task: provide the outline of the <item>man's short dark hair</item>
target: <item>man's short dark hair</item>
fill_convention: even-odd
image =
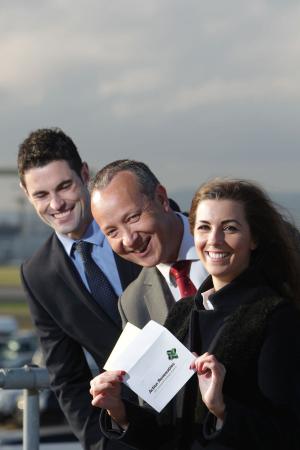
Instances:
[[[71,169],[81,176],[82,160],[72,139],[68,136],[59,128],[44,128],[31,132],[27,138],[19,145],[18,160],[18,169],[20,180],[23,186],[25,186],[25,174],[29,169],[37,167],[42,167],[54,161],[65,160],[69,165]]]
[[[127,159],[123,159],[121,160],[117,160],[108,164],[100,170],[99,170],[90,183],[90,191],[99,190],[106,188],[115,176],[119,173],[125,171],[132,172],[136,176],[141,187],[141,192],[153,200],[154,196],[156,187],[160,184],[159,181],[153,173],[145,163],[139,161]]]

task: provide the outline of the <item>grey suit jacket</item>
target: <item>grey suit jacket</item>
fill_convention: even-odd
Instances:
[[[160,324],[164,324],[169,311],[175,303],[173,296],[165,280],[159,271],[159,270],[154,267],[152,268],[143,268],[139,275],[126,289],[119,300],[119,309],[122,320],[123,326],[128,322],[132,323],[140,328],[147,324],[149,320],[154,320]]]

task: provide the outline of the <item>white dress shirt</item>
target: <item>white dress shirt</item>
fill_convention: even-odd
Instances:
[[[184,227],[183,232],[183,236],[177,259],[178,260],[191,260],[190,278],[197,290],[207,276],[207,273],[198,257],[195,247],[193,237],[190,232],[188,218],[184,215],[180,213],[176,213],[181,219]],[[170,276],[170,270],[171,264],[160,263],[156,267],[161,273],[165,279],[174,297],[175,301],[181,300],[179,289]]]
[[[117,296],[119,297],[123,291],[122,287],[113,252],[104,235],[95,221],[92,221],[81,240],[89,242],[93,244],[92,257],[98,266],[99,266],[110,282]],[[73,249],[73,245],[76,241],[66,236],[59,233],[56,233],[66,252],[74,264],[83,282],[88,290],[90,291],[85,274],[82,260],[78,252],[71,250]]]

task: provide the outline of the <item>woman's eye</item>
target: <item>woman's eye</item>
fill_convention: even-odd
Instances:
[[[209,226],[204,224],[200,225],[199,225],[197,229],[200,231],[207,231],[209,230]]]
[[[237,228],[235,226],[231,225],[226,225],[228,226],[224,227],[224,231],[233,232],[237,231]]]

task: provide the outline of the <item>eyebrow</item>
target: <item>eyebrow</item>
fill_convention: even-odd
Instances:
[[[234,219],[226,219],[221,222],[223,224],[232,223],[232,222],[236,223],[241,226],[242,225],[238,220]],[[200,219],[200,220],[197,221],[197,223],[202,223],[209,224],[212,222],[208,222],[210,221]]]

